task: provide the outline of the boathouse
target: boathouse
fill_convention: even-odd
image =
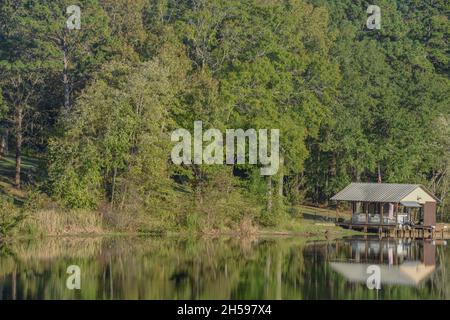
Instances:
[[[352,215],[350,220],[339,224],[354,229],[364,229],[366,232],[368,229],[389,230],[402,228],[429,230],[434,229],[436,222],[436,209],[439,199],[429,191],[422,185],[417,184],[369,183],[352,183],[332,197],[331,200],[349,202],[351,206]]]

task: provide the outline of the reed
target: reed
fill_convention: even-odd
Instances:
[[[49,236],[62,235],[98,234],[104,233],[103,223],[101,214],[95,212],[82,210],[69,210],[65,211],[61,210],[48,209],[46,210],[39,210],[29,215],[27,219],[23,223],[22,228],[27,228],[30,233],[36,233]]]

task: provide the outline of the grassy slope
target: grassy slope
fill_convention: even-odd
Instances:
[[[0,158],[0,178],[8,179],[12,184],[15,173],[15,158],[10,156],[4,158]],[[36,158],[24,156],[22,158],[22,178],[26,180],[30,171],[36,171],[40,161]]]
[[[14,188],[15,164],[15,159],[12,157],[5,157],[0,159],[0,193],[9,197],[13,198],[15,203],[19,205],[22,203],[25,196],[25,191]],[[23,184],[26,184],[30,182],[30,177],[32,172],[36,172],[39,164],[39,160],[31,157],[23,156],[22,159],[22,169],[21,176]]]
[[[333,220],[339,218],[345,218],[349,214],[345,212],[337,212],[337,211],[324,208],[319,208],[302,205],[294,207],[298,213],[295,218],[291,218],[280,223],[277,227],[271,228],[266,228],[262,230],[262,234],[277,234],[281,235],[288,234],[303,236],[316,239],[327,239],[353,235],[362,233],[356,231],[344,229],[335,225]]]

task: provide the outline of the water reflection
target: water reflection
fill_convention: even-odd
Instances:
[[[368,273],[369,266],[374,265],[379,266],[381,284],[418,286],[432,275],[436,268],[436,243],[429,240],[423,242],[411,241],[411,239],[384,240],[368,239],[355,240],[348,242],[337,250],[349,250],[349,257],[344,261],[330,262],[332,269],[344,276],[348,281],[355,282],[366,283],[369,274]]]
[[[443,243],[355,238],[324,242],[309,242],[300,238],[254,238],[236,239],[230,238],[208,239],[115,237],[111,238],[60,238],[4,244],[0,246],[0,299],[378,299],[450,299],[450,248]],[[379,292],[366,287],[367,266],[373,264],[380,265],[383,285]],[[78,265],[81,269],[81,290],[70,290],[66,288],[67,270],[68,265]]]

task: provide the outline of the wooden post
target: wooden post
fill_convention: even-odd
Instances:
[[[369,221],[368,220],[368,213],[369,209],[368,211],[369,204],[367,203],[365,203],[364,206],[364,208],[366,216],[366,223],[367,225]]]
[[[395,203],[394,209],[395,215],[395,223],[397,226],[398,220],[398,203]]]

